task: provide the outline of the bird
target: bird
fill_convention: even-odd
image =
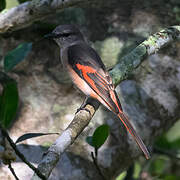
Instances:
[[[123,111],[122,107],[114,86],[110,75],[97,52],[87,43],[83,35],[77,26],[72,24],[66,24],[64,25],[60,25],[55,28],[52,32],[46,35],[45,34],[45,38],[49,38],[54,40],[60,48],[60,56],[63,66],[69,74],[74,84],[88,97],[93,98],[97,100],[108,109],[118,116],[118,117],[122,122],[128,131],[132,136],[141,150],[144,154],[146,159],[150,159],[150,154],[147,148],[142,140],[135,130],[133,126],[128,118]]]

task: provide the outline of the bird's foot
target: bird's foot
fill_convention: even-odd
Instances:
[[[87,109],[86,106],[88,104],[87,99],[88,101],[88,97],[86,97],[83,102],[81,106],[79,107],[81,108],[78,108],[75,114],[77,114],[80,110],[84,110],[88,112],[89,112],[90,116],[91,114],[90,110]]]
[[[78,108],[75,114],[77,114],[79,111],[84,110],[88,112],[89,112],[90,116],[91,114],[90,110],[88,110],[88,109],[84,107],[79,107],[81,108]]]

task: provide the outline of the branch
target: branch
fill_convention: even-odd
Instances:
[[[20,180],[19,179],[16,174],[14,170],[11,165],[11,163],[9,163],[8,167],[12,173],[13,175],[16,180]]]
[[[88,101],[86,106],[85,107],[86,110],[80,110],[75,116],[73,120],[67,128],[59,137],[55,142],[48,150],[48,152],[44,155],[43,159],[39,165],[38,168],[41,172],[41,173],[45,175],[45,177],[49,177],[50,174],[52,170],[56,165],[59,159],[62,154],[75,140],[84,129],[89,123],[93,116],[95,112],[98,108],[99,107],[99,103],[97,101],[90,99],[91,102]],[[37,175],[35,173],[34,176],[32,179],[38,179]],[[91,105],[89,104],[93,104],[93,106]]]
[[[119,60],[120,63],[115,66],[110,72],[112,79],[113,77],[113,82],[116,86],[122,81],[126,79],[127,79],[128,75],[142,63],[146,57],[153,54],[157,52],[162,48],[175,40],[180,40],[180,26],[173,26],[162,30],[161,31],[156,33],[151,36],[146,40],[139,45],[127,55],[123,57],[123,58]]]
[[[96,155],[95,156],[93,152],[91,152],[91,156],[93,160],[93,162],[98,172],[102,178],[104,180],[106,180],[106,178],[102,172],[99,166],[97,160],[98,162],[98,159]]]
[[[34,22],[41,19],[45,18],[49,15],[55,14],[57,10],[62,10],[65,8],[73,6],[80,4],[86,3],[93,0],[33,0],[21,4],[4,12],[5,13],[0,13],[0,33],[3,33],[13,31],[20,29],[21,29],[30,25]]]
[[[155,53],[160,49],[166,45],[177,39],[180,40],[180,26],[173,26],[163,30],[151,36],[145,41],[138,46],[130,53],[126,56],[120,60],[120,63],[116,65],[110,73],[111,73],[113,80],[114,84],[117,85],[123,80],[127,78],[129,74],[141,64],[146,56]],[[86,109],[89,111],[83,110],[79,111],[75,116],[73,120],[66,130],[59,137],[54,144],[50,147],[48,151],[44,156],[38,167],[39,170],[48,178],[52,170],[56,165],[60,158],[63,152],[67,149],[69,145],[71,145],[89,123],[95,112],[99,106],[99,103],[95,101],[87,102]],[[31,179],[35,180],[39,179],[35,174]]]
[[[13,141],[9,136],[7,132],[1,125],[0,123],[0,128],[2,135],[2,136],[6,138],[10,145],[13,149],[19,158],[26,164],[37,174],[39,175],[37,176],[42,178],[40,179],[46,179],[40,171],[30,163],[26,160],[25,156],[20,152],[16,146],[16,145]],[[9,161],[8,165],[9,163],[9,167],[12,171],[10,164],[10,161],[12,161],[12,160],[12,156],[10,156],[10,158],[11,160],[8,160]]]

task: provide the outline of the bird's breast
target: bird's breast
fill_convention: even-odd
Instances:
[[[86,81],[83,80],[73,69],[70,65],[68,65],[66,66],[69,74],[73,82],[84,94],[88,96],[92,96],[92,92],[93,94],[94,92],[86,82]]]

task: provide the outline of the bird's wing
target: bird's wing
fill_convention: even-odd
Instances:
[[[96,52],[96,51],[86,44],[82,43],[83,44],[77,44],[69,47],[68,50],[68,63],[78,75],[81,79],[83,79],[98,96],[100,96],[108,107],[108,108],[112,110],[113,112],[118,113],[123,110],[121,106],[113,85],[112,80],[109,74],[106,70],[104,65],[100,58]]]

